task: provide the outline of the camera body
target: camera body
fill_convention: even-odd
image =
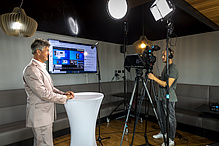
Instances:
[[[145,69],[149,72],[152,72],[154,63],[156,62],[156,56],[154,56],[153,51],[157,51],[161,49],[160,48],[158,45],[153,45],[151,48],[147,46],[143,53],[140,55],[142,59],[143,63],[144,61],[144,65]]]
[[[128,55],[126,56],[124,65],[127,70],[130,71],[130,68],[142,69],[146,69],[148,73],[151,72],[152,72],[154,63],[156,62],[156,56],[153,55],[153,51],[157,51],[160,50],[160,47],[156,45],[152,46],[151,48],[147,46],[143,53],[141,54],[136,54]]]

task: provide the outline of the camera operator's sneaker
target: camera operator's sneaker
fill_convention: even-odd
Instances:
[[[154,135],[153,134],[153,138],[158,139],[163,139],[163,135],[160,131],[158,134]],[[164,134],[165,138],[167,137],[167,134]]]
[[[173,140],[169,138],[169,146],[174,146],[175,144]],[[161,146],[165,146],[165,143],[162,143]]]

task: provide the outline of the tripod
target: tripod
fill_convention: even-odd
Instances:
[[[143,73],[142,69],[138,69],[137,67],[136,72],[135,82],[132,94],[129,105],[125,123],[122,137],[121,141],[120,146],[122,146],[123,138],[124,138],[124,134],[126,129],[129,116],[131,107],[133,100],[135,92],[138,92],[138,87],[140,79],[141,80],[144,86],[143,86],[145,90],[147,93],[147,95],[151,104],[155,115],[158,121],[159,127],[160,126],[162,126],[159,120],[158,120],[158,116],[156,112],[155,107],[152,100],[146,85],[147,85],[148,78],[146,76],[146,82],[143,77],[142,78]],[[142,94],[140,97],[139,104],[137,108],[136,117],[134,125],[133,137],[132,138],[131,146],[133,145],[134,137],[136,128],[138,121],[138,117],[139,119],[142,103],[142,102],[144,98],[144,97]],[[148,142],[146,132],[145,130],[145,135],[146,145],[151,145]],[[147,126],[146,124],[145,126]],[[136,89],[137,88],[137,91]]]

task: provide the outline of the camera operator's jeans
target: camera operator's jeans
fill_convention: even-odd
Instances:
[[[173,141],[174,140],[176,131],[176,124],[175,107],[175,102],[169,102],[169,139],[170,137]],[[166,100],[157,100],[157,106],[161,107],[160,108],[160,110],[158,110],[158,117],[160,120],[161,127],[160,127],[162,135],[163,134],[167,133],[166,132],[166,117],[167,113],[166,106],[167,108],[166,104]]]

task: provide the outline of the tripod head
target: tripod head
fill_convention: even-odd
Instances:
[[[143,69],[136,68],[136,77],[141,77],[143,74]]]

